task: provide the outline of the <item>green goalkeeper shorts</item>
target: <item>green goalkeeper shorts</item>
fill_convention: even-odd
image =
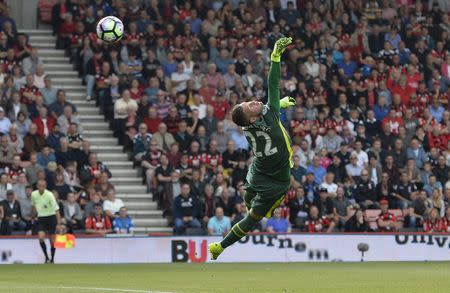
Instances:
[[[244,201],[248,209],[252,209],[255,214],[264,217],[269,218],[272,216],[273,210],[279,206],[283,200],[290,187],[290,181],[278,181],[272,178],[262,174],[248,174],[247,178],[246,191],[244,197]]]

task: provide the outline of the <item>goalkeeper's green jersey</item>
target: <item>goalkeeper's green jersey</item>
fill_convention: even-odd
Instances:
[[[292,160],[292,154],[291,141],[289,135],[281,123],[280,118],[280,62],[272,62],[269,73],[268,82],[268,103],[263,106],[262,118],[251,125],[244,128],[244,133],[251,147],[254,158],[247,179],[251,185],[250,177],[259,174],[263,174],[279,181],[285,181],[290,180],[290,169],[293,165]]]

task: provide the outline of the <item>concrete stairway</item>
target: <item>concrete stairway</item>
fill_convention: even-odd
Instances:
[[[44,63],[45,72],[52,76],[53,85],[57,88],[65,89],[68,100],[76,105],[83,128],[83,136],[91,142],[92,150],[98,153],[99,160],[107,164],[112,173],[111,182],[115,185],[118,197],[124,201],[129,211],[130,216],[134,219],[136,234],[144,234],[150,232],[172,232],[171,228],[167,227],[167,221],[162,216],[162,212],[157,209],[156,203],[151,200],[151,194],[146,194],[146,188],[142,183],[141,177],[133,167],[123,150],[122,146],[118,145],[118,141],[113,135],[107,124],[99,113],[99,109],[95,106],[95,102],[85,100],[85,87],[69,62],[69,58],[64,56],[64,51],[55,49],[56,38],[52,35],[50,30],[22,30],[21,32],[28,34],[32,46],[38,48],[38,53]]]

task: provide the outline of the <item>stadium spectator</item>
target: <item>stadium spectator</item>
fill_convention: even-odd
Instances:
[[[141,123],[139,126],[139,132],[135,135],[133,143],[133,147],[134,159],[139,162],[143,159],[142,158],[150,147],[150,144],[152,136],[148,131],[148,127],[145,123]]]
[[[333,204],[334,214],[337,219],[337,225],[339,229],[342,229],[347,221],[349,220],[353,207],[349,199],[345,197],[345,191],[343,187],[338,187],[336,191],[336,195],[332,200]]]
[[[426,160],[426,154],[423,148],[419,145],[419,140],[415,139],[412,139],[410,147],[407,150],[407,157],[410,158],[414,159],[418,168],[422,168],[423,164]]]
[[[95,192],[95,190],[92,190],[88,192],[89,200],[85,205],[84,208],[84,213],[86,218],[90,216],[94,213],[94,206],[95,204],[99,204],[102,205],[102,198],[100,192]]]
[[[32,206],[31,195],[33,190],[32,186],[27,185],[25,189],[25,196],[23,197],[18,197],[18,199],[20,203],[21,211],[21,215],[23,220],[26,224],[26,234],[31,236],[32,230],[34,227],[32,210]]]
[[[106,172],[108,175],[108,177],[111,177],[111,173],[106,165],[105,165],[101,162],[97,160],[97,154],[93,153],[89,153],[88,160],[87,164],[82,167],[82,170],[80,175],[80,179],[83,185],[89,183],[93,184],[97,184],[102,172]]]
[[[364,215],[364,211],[360,209],[356,209],[353,216],[348,219],[345,224],[345,232],[367,232],[369,228]]]
[[[36,124],[35,123],[31,123],[28,132],[23,139],[24,143],[24,154],[28,156],[29,156],[34,152],[39,153],[41,150],[45,144],[45,138],[37,133],[38,128]]]
[[[375,184],[369,179],[369,175],[368,171],[364,169],[361,173],[361,178],[357,182],[354,188],[355,194],[355,199],[358,204],[365,208],[376,208],[377,206],[378,195],[376,193]]]
[[[114,185],[110,182],[109,181],[109,177],[107,172],[103,171],[101,174],[97,183],[95,186],[95,191],[100,193],[102,197],[102,198],[106,198],[108,194],[109,190],[114,189]]]
[[[311,206],[311,202],[305,197],[305,192],[304,187],[300,186],[295,189],[295,197],[289,199],[288,204],[289,209],[290,213],[289,218],[290,222],[294,228],[300,228],[304,226]]]
[[[222,208],[218,206],[215,210],[215,216],[210,218],[207,225],[208,231],[208,235],[215,236],[222,236],[227,234],[231,228],[231,222],[229,217],[225,216],[224,217],[224,212]]]
[[[306,231],[309,232],[325,232],[329,233],[334,230],[333,229],[335,225],[333,221],[329,221],[331,220],[326,216],[320,216],[319,213],[319,209],[315,206],[311,206],[309,212],[308,217],[305,223]]]
[[[158,126],[158,131],[153,134],[153,139],[158,145],[158,149],[162,151],[168,151],[171,144],[175,142],[175,140],[172,134],[168,132],[168,129],[166,124],[161,122]]]
[[[409,181],[408,177],[406,173],[402,173],[400,179],[400,183],[396,185],[394,185],[393,195],[390,199],[389,205],[397,208],[404,209],[408,207],[408,204],[411,199],[415,197],[417,190],[417,189],[416,185]]]
[[[109,217],[103,214],[102,205],[99,203],[96,204],[94,204],[93,212],[90,216],[86,218],[85,223],[85,232],[88,234],[94,234],[105,235],[112,232],[112,226]]]
[[[386,232],[397,231],[398,227],[398,221],[396,216],[390,212],[388,211],[389,203],[387,200],[383,199],[380,202],[381,213],[380,214],[377,218],[377,220],[376,220],[379,231]]]
[[[441,189],[433,189],[431,196],[430,198],[429,196],[429,202],[430,208],[437,209],[440,218],[445,216],[445,205],[442,195]]]
[[[131,218],[127,213],[127,211],[126,207],[121,207],[119,211],[119,216],[114,219],[113,223],[114,231],[118,234],[133,234],[134,232],[134,226],[133,222]]]
[[[103,210],[106,216],[107,216],[112,220],[113,220],[119,216],[119,212],[120,210],[124,205],[123,201],[120,199],[116,198],[116,194],[114,189],[108,189],[106,198],[103,202]]]
[[[315,156],[312,160],[312,164],[308,166],[307,171],[308,174],[312,173],[313,175],[314,173],[314,180],[316,184],[320,185],[322,182],[326,174],[326,169],[320,165],[320,158],[319,156]]]
[[[445,216],[442,220],[442,231],[445,232],[449,232],[450,230],[450,207],[447,207]]]
[[[266,224],[266,231],[270,233],[290,233],[291,231],[291,227],[289,221],[281,216],[281,208],[276,208],[273,213],[273,217],[269,218]]]
[[[175,197],[181,193],[181,189],[180,174],[179,170],[172,170],[170,173],[170,181],[163,184],[164,188],[162,202],[162,204],[164,215],[170,215],[171,213],[171,209],[173,205],[173,201]],[[193,195],[197,195],[199,194],[195,194]]]
[[[16,196],[13,190],[8,190],[6,193],[6,199],[1,202],[1,204],[3,207],[3,220],[1,221],[6,221],[7,225],[7,234],[11,234],[11,232],[20,231],[24,231],[27,225],[22,217],[21,210],[21,206],[19,202],[16,198]]]
[[[158,166],[159,162],[159,160],[162,154],[161,149],[160,151],[158,147],[158,143],[156,140],[152,139],[150,143],[150,148],[143,157],[142,159],[141,166],[143,167],[144,175],[146,179],[147,187],[148,191],[150,191],[154,189],[154,181],[155,171]]]
[[[233,201],[232,195],[230,190],[231,189],[227,187],[227,182],[224,181],[223,184],[217,184],[216,189],[216,194],[219,193],[218,197],[216,195],[216,202],[216,207],[221,207],[224,213],[227,217],[231,217],[233,213],[235,208],[235,204]]]
[[[24,113],[26,117],[27,115],[28,117],[28,112],[27,108],[24,104],[20,102],[21,97],[19,92],[15,91],[14,91],[11,96],[11,97],[7,106],[8,117],[10,121],[14,121],[18,120],[19,113]]]
[[[201,215],[200,214],[201,212],[198,201],[195,197],[191,195],[189,185],[185,183],[181,187],[181,193],[174,199],[173,210],[173,214],[175,226],[175,234],[182,234],[186,228],[198,228],[202,227],[198,219]]]
[[[361,174],[363,170],[363,166],[359,165],[358,162],[358,157],[356,153],[352,153],[350,156],[350,163],[345,166],[346,170],[346,174],[347,173],[349,177],[351,177],[353,181],[358,181],[361,176]]]
[[[426,221],[424,221],[423,227],[423,231],[428,233],[439,232],[444,231],[443,222],[440,216],[439,215],[439,211],[435,208],[431,208],[428,213],[428,217]]]
[[[76,202],[76,198],[74,193],[68,193],[67,195],[67,199],[64,203],[64,215],[66,220],[66,224],[69,233],[74,233],[74,230],[80,230],[84,228],[84,226],[83,219],[84,219],[82,211],[80,205]]]

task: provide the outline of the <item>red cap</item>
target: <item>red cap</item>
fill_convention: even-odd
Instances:
[[[389,200],[383,199],[381,200],[380,201],[380,205],[386,204],[390,203],[387,201]]]

